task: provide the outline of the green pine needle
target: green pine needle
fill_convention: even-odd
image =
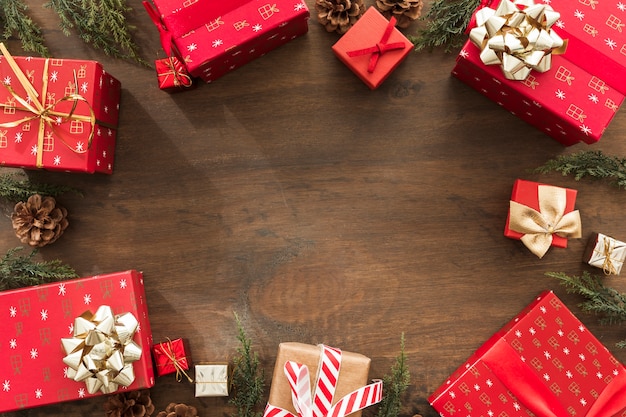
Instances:
[[[403,397],[410,383],[410,374],[407,363],[407,358],[405,352],[405,344],[404,333],[401,334],[400,352],[391,368],[390,373],[383,377],[383,391],[384,395],[378,407],[376,417],[398,417],[401,409]]]
[[[537,168],[535,171],[541,173],[548,173],[552,171],[560,172],[565,176],[572,174],[577,181],[585,177],[590,177],[594,179],[603,179],[620,188],[626,188],[626,159],[613,156],[606,155],[599,151],[581,151],[573,154],[559,156],[546,162],[543,166]]]
[[[236,407],[236,412],[230,416],[235,417],[260,417],[263,413],[258,409],[262,402],[265,388],[264,373],[256,352],[253,353],[251,347],[251,340],[249,339],[237,314],[234,313],[238,330],[238,334],[237,338],[241,344],[237,349],[237,355],[232,362],[234,366],[232,379],[233,393],[228,402]]]
[[[16,203],[20,201],[24,201],[34,194],[39,194],[43,196],[49,196],[56,197],[62,194],[69,192],[82,196],[82,192],[69,186],[55,185],[31,182],[28,178],[20,179],[16,176],[12,174],[0,174],[0,197],[1,197],[11,202]]]
[[[13,289],[69,279],[79,277],[71,267],[64,264],[59,260],[39,262],[34,261],[33,258],[36,254],[38,250],[33,250],[29,255],[23,256],[16,255],[18,251],[22,250],[21,246],[8,250],[6,254],[0,259],[0,291]]]
[[[428,21],[426,27],[418,32],[416,36],[410,36],[409,39],[413,42],[416,51],[427,49],[431,50],[437,47],[445,46],[445,51],[450,52],[456,48],[461,46],[466,38],[464,33],[474,11],[480,5],[480,0],[458,0],[454,1],[446,0],[434,0],[430,9],[423,19]]]
[[[0,23],[3,27],[3,37],[5,42],[15,34],[21,41],[22,47],[25,52],[34,52],[44,57],[49,57],[49,52],[44,43],[44,39],[40,28],[26,13],[28,6],[21,0],[0,0]]]

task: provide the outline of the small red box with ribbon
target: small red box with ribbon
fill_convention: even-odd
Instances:
[[[565,416],[607,417],[622,416],[626,411],[626,369],[572,313],[551,290],[541,294],[518,315],[487,341],[436,390],[428,399],[431,405],[444,417],[472,415],[560,417]]]
[[[519,240],[541,259],[551,246],[567,248],[568,238],[580,238],[582,234],[582,228],[579,211],[574,209],[577,194],[576,190],[559,187],[518,179],[514,182],[504,233],[506,237]]]
[[[280,344],[274,370],[268,403],[263,417],[344,417],[348,415],[359,417],[362,409],[380,402],[382,398],[382,381],[378,380],[371,384],[367,385],[370,361],[366,356],[349,352],[343,352],[339,349],[323,345],[316,346],[292,342]]]
[[[190,358],[185,348],[185,344],[183,338],[179,338],[172,340],[168,340],[154,345],[152,348],[153,357],[155,362],[157,375],[160,376],[175,373],[177,381],[180,382],[184,376],[189,382],[193,381],[186,371],[189,370]]]
[[[151,0],[157,10],[155,14],[160,17],[160,22],[157,26],[161,32],[162,43],[170,43],[173,52],[186,67],[190,75],[211,82],[231,71],[306,33],[308,29],[309,11],[304,0],[237,0],[221,1],[199,0]]]
[[[0,412],[5,412],[92,397],[122,390],[134,390],[152,387],[155,383],[151,355],[152,338],[142,274],[133,270],[119,272],[23,288],[0,293],[0,303],[3,307],[0,318],[0,385]]]
[[[0,165],[31,169],[43,168],[49,170],[59,171],[112,174],[113,167],[121,88],[120,82],[105,71],[97,61],[24,57],[12,57],[4,45],[0,46],[3,55],[0,59],[0,139]]]
[[[376,8],[370,7],[356,23],[332,46],[332,50],[339,59],[347,66],[371,89],[377,89],[401,63],[413,49],[413,45],[395,26],[395,17],[388,21]]]

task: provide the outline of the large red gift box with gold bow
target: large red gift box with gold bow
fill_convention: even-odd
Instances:
[[[121,272],[101,275],[24,288],[0,293],[0,405],[0,412],[4,412],[91,397],[119,389],[130,390],[153,387],[154,377],[151,355],[152,339],[142,274],[133,270]],[[72,370],[76,363],[89,364],[88,369],[93,369],[96,375],[79,365],[77,371]]]
[[[486,342],[429,397],[429,401],[442,417],[471,416],[572,416],[603,417],[622,416],[626,411],[626,369],[572,313],[552,291],[546,291],[538,296],[534,301]]]
[[[626,20],[626,12],[618,8],[616,2],[599,2],[595,0],[582,0],[575,2],[568,0],[552,0],[543,3],[538,1],[537,5],[550,5],[560,16],[550,29],[568,42],[564,54],[552,53],[550,69],[546,72],[533,71],[523,80],[510,80],[505,77],[499,65],[485,65],[481,59],[481,50],[469,39],[459,54],[453,75],[517,116],[566,146],[582,142],[590,144],[598,142],[623,102],[626,91],[626,30],[622,30],[622,19]],[[499,1],[491,1],[491,8],[499,7]]]
[[[309,11],[304,0],[234,0],[224,1],[202,0],[152,0],[161,18],[161,23],[157,27],[161,33],[162,42],[171,42],[174,51],[186,66],[190,75],[210,82],[284,44],[308,31]]]
[[[0,117],[0,165],[31,169],[44,168],[48,170],[112,174],[121,89],[120,82],[105,71],[97,61],[25,57],[11,57],[5,49],[0,59]]]

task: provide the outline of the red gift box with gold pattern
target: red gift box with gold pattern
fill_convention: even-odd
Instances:
[[[173,49],[185,64],[191,76],[202,78],[205,82],[210,82],[284,44],[308,31],[309,11],[304,0],[236,0],[224,1],[202,0],[153,0],[163,23],[157,27],[162,33],[161,38],[167,37],[173,45]]]
[[[110,307],[115,317],[108,324],[116,324],[110,332],[116,338],[113,344],[125,357],[120,374],[125,374],[127,386],[119,384],[117,389],[132,390],[153,387],[154,377],[151,355],[152,339],[142,274],[133,270],[112,273],[7,291],[0,293],[0,412],[4,412],[101,395],[105,389],[97,387],[97,392],[90,393],[88,387],[96,378],[92,375],[80,382],[72,379],[71,357],[79,354],[83,345],[73,342],[85,337],[79,327],[94,328],[84,320],[91,313],[98,312],[104,307]],[[95,330],[100,339],[106,336],[104,344],[112,340],[104,329],[106,320],[101,319]],[[117,372],[102,372],[102,378],[108,378],[112,381],[118,377]],[[132,363],[127,364],[126,360],[132,349],[136,349]],[[67,355],[64,348],[70,344],[75,352]],[[106,360],[106,368],[112,370],[112,356]],[[121,331],[125,323],[129,324],[126,328],[135,331],[128,333]],[[108,384],[107,388],[112,391],[115,385]],[[123,334],[133,340],[123,340]],[[130,326],[134,316],[135,327]],[[98,368],[104,365],[97,360]],[[98,345],[94,344],[93,353]]]
[[[6,56],[8,52],[0,57],[0,79],[4,85],[0,87],[0,165],[32,169],[43,168],[47,170],[112,174],[121,89],[121,83],[105,71],[97,61]],[[12,68],[11,61],[17,66]]]
[[[622,416],[626,409],[626,369],[572,313],[552,291],[546,291],[540,295],[517,316],[489,339],[429,397],[429,401],[442,417],[459,416],[588,416],[603,417]]]

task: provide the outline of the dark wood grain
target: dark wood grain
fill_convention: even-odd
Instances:
[[[385,375],[399,351],[400,334],[404,331],[412,379],[401,415],[437,416],[425,399],[476,348],[544,289],[553,289],[622,362],[626,354],[614,346],[625,335],[623,326],[600,326],[596,318],[578,311],[579,298],[569,295],[543,272],[559,270],[576,275],[587,268],[581,260],[587,237],[595,231],[626,239],[625,192],[600,183],[531,172],[553,156],[590,148],[616,155],[626,156],[626,112],[618,113],[599,144],[565,148],[450,76],[456,56],[439,51],[412,53],[380,88],[372,92],[330,52],[337,38],[311,19],[309,33],[210,84],[173,96],[158,90],[154,70],[111,59],[82,45],[76,36],[66,38],[57,27],[58,19],[36,1],[30,1],[33,17],[42,26],[54,57],[97,59],[124,85],[115,166],[112,176],[39,172],[29,171],[31,179],[83,188],[84,198],[67,195],[60,199],[70,212],[70,227],[59,241],[39,252],[42,259],[61,258],[84,276],[127,269],[143,270],[154,339],[187,337],[194,361],[230,361],[238,344],[233,312],[238,312],[258,352],[269,381],[279,341],[325,343],[372,357],[371,377]],[[540,261],[519,243],[502,236],[512,184],[517,177],[579,189],[577,204],[583,218],[583,239],[570,241],[569,249],[553,249]],[[172,401],[196,405],[202,417],[224,416],[233,411],[225,398],[194,398],[193,387],[162,376],[151,393],[159,411]],[[138,0],[129,1],[142,55],[150,61],[161,56],[157,32]],[[22,414],[29,417],[102,415],[102,398],[27,410]],[[7,206],[1,227],[0,251],[19,245],[12,231]],[[624,280],[608,277],[608,284],[626,291]],[[20,43],[11,40],[9,46],[16,54]]]

